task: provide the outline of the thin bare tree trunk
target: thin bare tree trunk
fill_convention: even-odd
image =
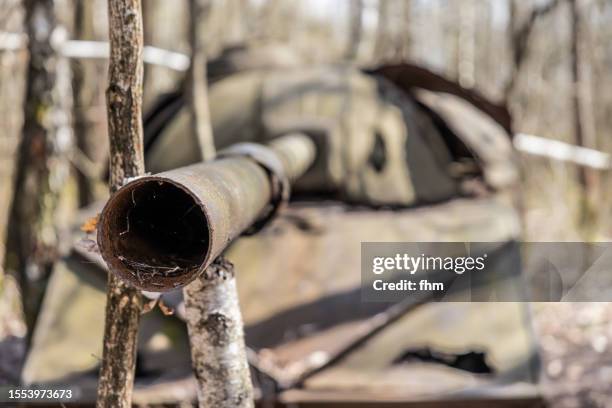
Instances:
[[[244,341],[242,317],[240,312],[233,265],[220,257],[198,278],[184,289],[184,293],[187,321],[191,347],[192,364],[198,384],[198,400],[200,408],[253,407],[253,393]],[[186,83],[192,129],[198,140],[203,161],[213,159],[216,153],[209,114],[206,74],[205,40],[203,26],[206,21],[210,6],[210,0],[190,0],[190,41],[192,49],[192,60]]]
[[[475,74],[476,30],[476,5],[474,0],[464,0],[459,7],[459,19],[457,39],[457,59],[456,64],[457,80],[463,87],[470,88],[474,87],[476,79]]]
[[[584,146],[584,140],[582,119],[579,87],[580,81],[580,57],[579,53],[580,29],[580,13],[578,7],[577,0],[568,0],[570,5],[570,19],[571,41],[571,49],[570,53],[571,63],[572,89],[573,114],[574,120],[574,132],[576,144],[580,146]],[[586,184],[585,174],[581,174],[581,184]]]
[[[410,60],[412,49],[412,33],[411,28],[413,19],[412,14],[413,0],[401,0],[401,7],[402,15],[400,31],[400,35],[398,41],[398,58],[403,61],[407,61]]]
[[[383,60],[387,57],[390,40],[389,35],[389,12],[390,0],[379,0],[378,9],[378,17],[374,49],[374,59],[378,61]]]
[[[223,40],[224,44],[233,45],[245,43],[244,42],[247,36],[245,30],[244,17],[246,12],[245,8],[247,5],[244,0],[225,0],[223,5],[225,8],[226,23],[224,29]]]
[[[345,58],[349,60],[353,60],[357,57],[362,35],[362,24],[363,4],[363,0],[350,0],[349,7],[349,41],[346,53]]]
[[[88,109],[91,104],[95,87],[86,85],[86,68],[84,62],[79,59],[72,59],[71,66],[73,75],[72,84],[74,106],[73,115],[74,131],[78,153],[89,163],[95,162],[95,150],[100,148],[100,142],[96,143],[96,135],[88,115]],[[73,4],[74,14],[74,23],[73,34],[76,39],[83,40],[93,40],[93,25],[94,5],[93,1],[76,0]],[[79,206],[83,207],[95,201],[95,181],[91,173],[92,167],[81,166],[75,165],[78,186]]]
[[[522,68],[529,56],[529,42],[534,28],[537,21],[555,11],[557,7],[562,2],[559,0],[550,0],[546,3],[532,9],[527,18],[520,24],[518,23],[519,5],[519,0],[509,0],[509,26],[508,28],[512,61],[511,71],[504,90],[505,100],[509,99],[515,87]]]
[[[109,32],[110,40],[109,85],[106,91],[110,148],[110,188],[113,193],[129,179],[144,174],[143,134],[142,125],[143,37],[142,16],[140,0],[109,0]],[[131,402],[136,356],[138,327],[142,306],[141,292],[108,273],[107,301],[102,364],[99,378],[97,407],[129,407]]]
[[[62,29],[57,24],[53,0],[25,0],[25,25],[29,40],[28,45],[29,61],[27,71],[27,85],[24,106],[24,121],[22,138],[18,153],[15,189],[8,234],[12,239],[8,241],[9,268],[17,272],[22,285],[26,323],[31,334],[42,296],[46,280],[58,255],[58,240],[56,228],[56,213],[61,192],[69,176],[69,155],[73,146],[70,122],[71,97],[69,63],[59,56],[51,41],[54,34]]]
[[[192,362],[198,383],[199,408],[246,408],[254,406],[252,386],[244,341],[243,324],[239,306],[233,265],[220,256],[203,275],[185,288],[186,314],[192,353]]]
[[[570,52],[572,84],[572,105],[575,143],[579,146],[595,148],[593,145],[593,136],[587,134],[588,125],[584,120],[590,116],[586,111],[587,108],[583,96],[583,83],[584,65],[582,49],[582,20],[580,4],[580,0],[569,0],[570,10],[571,50]],[[578,181],[582,189],[581,212],[582,221],[588,227],[592,220],[595,203],[593,202],[597,186],[597,173],[594,171],[583,166],[578,166]]]
[[[3,289],[4,277],[5,267],[6,243],[8,224],[15,187],[13,182],[16,172],[17,154],[22,132],[23,107],[15,103],[15,98],[9,98],[8,95],[25,95],[25,66],[19,53],[13,52],[0,51],[0,95],[4,96],[0,104],[0,124],[3,130],[0,134],[0,293]],[[4,2],[4,8],[0,13],[4,29],[8,32],[20,32],[23,28],[23,22],[21,18],[15,20],[12,16],[21,15],[22,5],[21,1],[13,0]],[[11,279],[16,279],[15,270],[11,270]],[[12,25],[9,21],[13,21]]]
[[[208,104],[208,100],[206,76],[206,47],[205,40],[204,25],[210,12],[211,4],[211,0],[189,0],[190,22],[189,38],[192,51],[192,59],[187,75],[186,87],[186,92],[191,119],[191,125],[193,133],[197,138],[202,159],[207,160],[212,159],[215,155],[215,148],[210,121],[210,116]]]

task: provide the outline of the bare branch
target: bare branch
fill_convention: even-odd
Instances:
[[[529,55],[529,42],[534,28],[537,21],[553,12],[561,4],[561,0],[551,0],[544,4],[534,8],[520,26],[516,27],[516,17],[518,4],[516,0],[510,0],[510,33],[511,44],[512,60],[514,67],[509,79],[505,87],[506,100],[514,88],[516,81],[521,69]]]
[[[142,17],[140,0],[109,0],[109,25],[110,43],[109,84],[106,94],[107,100],[110,149],[110,188],[112,192],[118,189],[126,179],[144,174],[142,114],[143,54],[143,36]],[[138,327],[142,306],[142,300],[140,292],[109,273],[107,293],[107,302],[102,364],[98,387],[97,407],[130,407],[131,398],[134,376]]]

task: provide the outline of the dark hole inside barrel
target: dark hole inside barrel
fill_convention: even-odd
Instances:
[[[140,277],[144,274],[170,276],[176,276],[199,267],[204,262],[209,244],[209,232],[206,218],[200,206],[190,194],[169,182],[157,181],[148,181],[136,184],[132,189],[124,189],[118,199],[118,205],[115,216],[116,255],[121,256],[120,260],[131,270],[138,272]]]

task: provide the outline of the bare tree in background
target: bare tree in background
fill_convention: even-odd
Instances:
[[[109,84],[107,90],[107,101],[110,148],[110,189],[112,193],[125,183],[127,179],[144,175],[143,131],[142,127],[143,39],[142,14],[140,0],[108,0],[109,20],[110,51],[109,70]],[[130,407],[136,358],[138,326],[142,307],[142,297],[140,291],[126,284],[110,272],[108,278],[107,299],[102,362],[99,379],[97,407]]]
[[[226,44],[238,44],[243,43],[248,36],[246,30],[247,26],[245,21],[248,11],[248,1],[244,0],[227,0],[223,2],[226,15],[226,24],[222,27],[224,28],[223,39]],[[209,4],[207,7],[211,7]]]
[[[396,54],[398,58],[403,61],[406,61],[410,59],[412,50],[412,35],[411,30],[413,17],[412,16],[413,0],[400,0],[401,12],[401,19],[399,33],[399,37],[396,42]]]
[[[186,313],[191,349],[192,363],[198,384],[198,400],[200,408],[245,408],[253,406],[253,393],[244,340],[243,325],[239,304],[233,265],[221,257],[208,267],[204,274],[188,285],[184,290]],[[204,27],[210,8],[210,0],[190,0],[190,40],[192,51],[192,59],[186,82],[192,129],[198,140],[203,160],[212,160],[216,154],[209,112],[206,75],[206,56]]]
[[[199,145],[202,160],[211,160],[215,155],[215,148],[210,121],[210,116],[208,104],[207,86],[206,53],[205,34],[203,28],[205,22],[210,12],[211,4],[211,0],[189,0],[190,22],[189,38],[192,51],[191,63],[187,75],[185,94],[186,94],[191,118],[191,129],[197,140]]]
[[[13,194],[14,186],[13,180],[16,169],[15,158],[18,146],[21,139],[23,111],[22,107],[16,102],[14,97],[9,99],[8,95],[23,95],[25,86],[25,65],[19,52],[11,50],[0,50],[0,95],[6,96],[0,100],[0,125],[2,129],[0,136],[0,296],[8,282],[5,278],[5,264],[7,229]],[[19,32],[23,29],[21,0],[2,0],[0,4],[0,25],[6,30],[12,32]],[[11,273],[11,284],[16,283],[16,277]]]
[[[374,49],[374,60],[381,60],[386,59],[388,47],[390,43],[389,26],[389,16],[390,0],[379,0],[378,5],[378,17]]]
[[[456,53],[456,67],[457,79],[460,85],[467,88],[472,88],[476,82],[475,72],[476,56],[476,5],[475,0],[465,0],[460,3],[458,10],[457,42]]]
[[[550,0],[543,4],[532,9],[526,19],[519,21],[519,15],[520,0],[509,0],[509,29],[510,47],[512,59],[512,66],[508,81],[506,83],[504,93],[506,101],[510,98],[522,69],[529,56],[529,43],[534,27],[538,20],[552,13],[562,1],[558,0]]]
[[[73,162],[75,163],[78,187],[79,203],[81,207],[92,203],[95,199],[95,188],[96,168],[92,165],[95,161],[95,151],[100,148],[100,141],[96,139],[97,134],[95,132],[88,114],[90,107],[93,103],[96,87],[86,85],[86,63],[76,58],[71,61],[72,74],[72,85],[74,105],[73,115],[74,131],[76,141],[75,158]],[[74,38],[81,40],[93,40],[94,1],[74,0],[73,5],[74,16],[73,33]]]
[[[570,52],[572,87],[572,111],[575,143],[580,146],[595,148],[594,132],[589,132],[590,128],[586,122],[592,118],[592,112],[587,112],[588,107],[585,100],[584,74],[587,68],[587,58],[584,51],[584,29],[582,15],[582,0],[568,0],[570,8],[570,19],[571,45]],[[584,193],[581,211],[582,221],[587,223],[591,220],[593,209],[593,195],[596,191],[598,175],[594,170],[579,165],[578,170],[578,180]]]
[[[45,282],[58,256],[58,239],[56,227],[56,213],[61,193],[69,176],[69,157],[73,144],[70,123],[71,100],[69,63],[57,53],[55,39],[60,38],[65,31],[57,24],[53,0],[24,0],[25,24],[28,40],[28,53],[27,82],[24,106],[24,122],[22,138],[18,153],[15,188],[8,233],[11,238],[8,243],[9,267],[17,272],[22,286],[26,323],[31,333],[42,297]]]
[[[345,58],[349,60],[354,60],[357,56],[361,41],[362,33],[363,0],[350,0],[349,7],[349,35],[347,48]]]
[[[378,19],[374,42],[374,59],[378,61],[387,61],[392,59],[398,61],[404,61],[410,58],[412,43],[411,25],[412,17],[412,7],[413,5],[411,0],[379,0],[378,5]]]

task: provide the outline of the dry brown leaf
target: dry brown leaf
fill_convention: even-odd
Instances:
[[[157,303],[159,299],[152,299],[144,304],[142,309],[141,314],[144,314],[150,312],[154,308]]]
[[[162,299],[160,297],[158,304],[159,307],[162,312],[165,316],[170,316],[174,314],[174,309],[165,305]]]
[[[99,217],[99,213],[94,217],[89,218],[81,227],[80,226],[81,231],[88,233],[94,232],[96,230],[98,222]]]

